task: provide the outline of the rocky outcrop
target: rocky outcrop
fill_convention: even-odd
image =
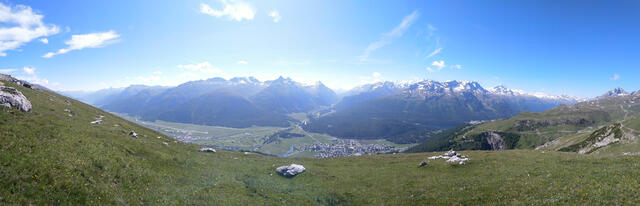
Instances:
[[[575,152],[582,154],[588,154],[593,152],[601,148],[609,145],[613,143],[621,141],[624,135],[624,133],[621,128],[622,128],[622,124],[620,122],[600,128],[592,133],[585,139],[580,142],[574,144],[564,148],[560,149],[560,151]]]
[[[0,105],[11,108],[15,108],[20,110],[24,112],[29,112],[32,108],[32,106],[30,102],[21,92],[16,89],[12,87],[10,87],[0,86]]]
[[[279,174],[285,177],[293,177],[305,171],[306,170],[303,165],[293,164],[292,164],[288,166],[282,166],[277,168],[276,171]]]
[[[484,137],[489,145],[490,145],[492,150],[504,150],[505,148],[505,143],[503,138],[498,134],[494,132],[486,132],[485,134],[484,132]]]

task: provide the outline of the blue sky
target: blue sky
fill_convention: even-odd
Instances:
[[[347,89],[360,84],[384,80],[400,81],[425,79],[440,80],[475,80],[487,87],[503,84],[508,87],[533,92],[592,97],[618,86],[630,90],[640,90],[637,80],[640,76],[640,1],[521,0],[461,1],[250,1],[190,0],[162,2],[154,1],[61,1],[0,0],[0,72],[7,73],[60,90],[92,90],[109,87],[123,87],[131,84],[176,85],[186,81],[213,77],[254,76],[261,80],[272,79],[282,75],[304,82],[320,81],[335,89]]]

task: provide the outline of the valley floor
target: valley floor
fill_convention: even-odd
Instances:
[[[289,127],[266,127],[256,126],[245,128],[236,128],[179,123],[160,121],[144,121],[132,116],[126,114],[114,113],[120,117],[154,130],[181,141],[223,149],[242,151],[251,151],[283,157],[307,157],[311,158],[316,157],[321,158],[347,156],[365,154],[388,153],[399,152],[417,144],[398,144],[382,139],[374,140],[341,139],[325,134],[313,133],[305,131],[297,125],[293,125]],[[286,138],[277,136],[278,132],[284,132],[300,136]]]

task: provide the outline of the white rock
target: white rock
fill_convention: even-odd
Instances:
[[[433,156],[431,157],[427,158],[431,160],[444,159],[444,157],[442,156]]]
[[[302,165],[294,164],[292,164],[288,166],[282,166],[277,168],[276,171],[279,174],[286,177],[292,177],[305,171],[306,170],[304,166]]]
[[[215,149],[207,147],[202,148],[198,149],[199,152],[210,152],[215,153],[216,151]]]
[[[3,106],[11,108],[15,108],[20,110],[24,112],[29,112],[32,108],[32,106],[30,102],[21,92],[16,89],[12,87],[10,87],[0,86],[0,106]]]
[[[444,154],[446,156],[453,157],[451,156],[456,156],[457,154],[455,151],[451,150]]]
[[[453,157],[452,157],[448,160],[447,161],[447,162],[452,163],[459,163],[461,165],[466,164],[464,163],[471,160],[468,158],[462,158],[455,156]]]

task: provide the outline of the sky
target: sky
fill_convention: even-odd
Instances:
[[[454,80],[478,81],[485,87],[504,85],[510,88],[558,95],[565,94],[580,97],[595,97],[617,86],[632,91],[640,89],[640,23],[640,1],[630,0],[611,1],[581,0],[505,0],[379,1],[375,0],[357,1],[329,0],[325,1],[227,0],[134,1],[122,0],[98,1],[68,0],[51,1],[19,0],[0,0],[0,71],[57,90],[92,90],[136,84],[173,86],[187,81],[217,77],[253,76],[263,81],[283,76],[305,83],[322,82],[331,88],[344,91],[358,85],[377,81]]]

